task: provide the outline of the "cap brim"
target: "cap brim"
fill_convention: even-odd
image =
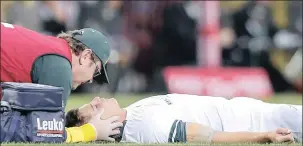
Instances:
[[[106,69],[104,64],[102,62],[101,76],[100,74],[101,78],[101,82],[104,83],[104,82],[108,84],[109,84],[109,81]]]

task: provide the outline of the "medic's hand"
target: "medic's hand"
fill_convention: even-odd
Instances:
[[[112,135],[120,134],[120,132],[119,128],[123,126],[123,125],[119,120],[120,117],[118,116],[114,116],[107,119],[102,120],[100,119],[102,112],[103,114],[103,109],[101,109],[96,116],[92,117],[89,121],[88,123],[92,124],[94,126],[96,133],[96,140],[102,140],[114,142],[115,140],[116,139],[109,137]]]

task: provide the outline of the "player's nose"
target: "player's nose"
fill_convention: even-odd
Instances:
[[[102,102],[106,102],[106,99],[105,98],[101,98],[100,101]]]

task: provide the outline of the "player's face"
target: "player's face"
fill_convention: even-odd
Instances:
[[[88,104],[86,104],[79,108],[79,115],[78,115],[83,123],[80,124],[82,124],[87,123],[92,117],[97,115],[98,113],[95,112],[101,111],[99,109],[103,108],[104,110],[101,116],[102,119],[106,119],[113,116],[120,115],[121,113],[121,109],[116,99],[112,98],[108,99],[103,98],[101,99],[97,97],[96,97]]]
[[[100,98],[99,97],[95,97],[90,103],[86,104],[85,104],[79,108],[79,111],[78,116],[81,120],[84,123],[80,123],[82,124],[87,123],[92,117],[97,115],[99,111],[102,107]]]
[[[93,80],[94,74],[99,73],[101,70],[101,62],[95,58],[93,57],[93,53],[92,51],[87,49],[88,50],[84,50],[79,56],[79,64],[77,67],[73,68],[73,89],[75,89],[80,85],[85,83],[90,82]]]
[[[106,119],[113,116],[117,116],[121,114],[121,109],[116,99],[112,98],[109,99],[101,98],[101,102],[103,109],[104,107],[104,112],[101,116],[101,119]]]

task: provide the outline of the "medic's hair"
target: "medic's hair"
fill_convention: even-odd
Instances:
[[[65,40],[68,44],[73,52],[74,53],[77,55],[78,55],[84,50],[87,48],[84,44],[77,40],[72,37],[75,35],[73,31],[69,31],[67,32],[63,32],[57,35],[57,38],[60,38]]]
[[[81,121],[78,117],[78,109],[73,109],[69,110],[66,114],[65,121],[65,127],[73,127],[77,126],[81,124]]]
[[[80,53],[86,49],[88,48],[81,42],[73,38],[76,35],[82,35],[80,34],[76,31],[66,31],[68,32],[63,32],[57,35],[56,37],[62,39],[64,39],[66,41],[73,52],[74,53],[78,56]],[[93,53],[92,55],[92,59],[94,59],[98,61],[99,61],[98,57]]]

